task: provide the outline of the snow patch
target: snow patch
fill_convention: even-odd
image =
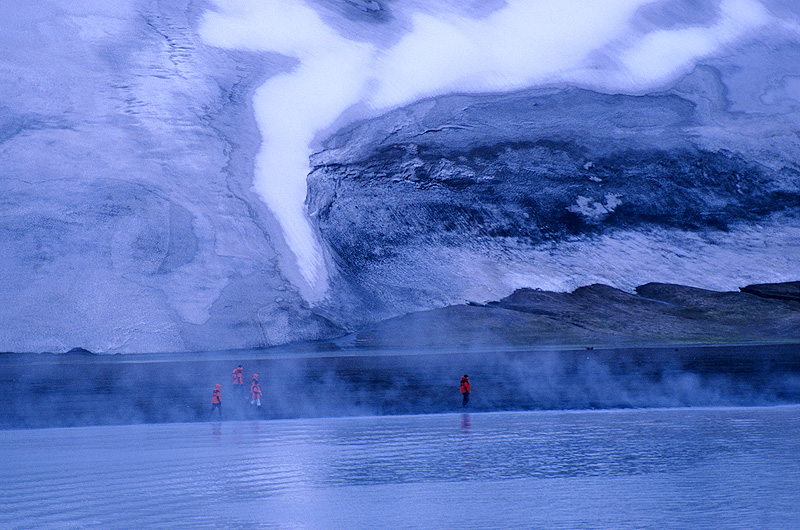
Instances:
[[[619,194],[605,194],[605,203],[593,200],[583,196],[577,196],[576,205],[568,207],[567,210],[578,214],[592,221],[600,221],[615,210],[616,207],[622,204]]]

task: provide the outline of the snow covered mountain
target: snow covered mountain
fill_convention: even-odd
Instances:
[[[790,2],[745,0],[691,2],[668,0],[455,2],[447,1],[263,0],[83,2],[56,0],[31,4],[13,0],[0,8],[0,351],[65,351],[78,346],[97,352],[188,351],[252,347],[337,336],[367,322],[454,303],[500,299],[520,287],[566,290],[597,282],[627,290],[647,282],[675,282],[711,289],[733,289],[746,284],[797,280],[800,251],[800,7]]]

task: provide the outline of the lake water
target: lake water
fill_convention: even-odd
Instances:
[[[0,529],[107,529],[111,528],[230,529],[454,528],[641,529],[794,529],[800,527],[800,406],[779,407],[465,413],[210,423],[185,423],[0,431],[0,479],[3,489]]]

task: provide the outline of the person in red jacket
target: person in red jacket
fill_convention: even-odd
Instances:
[[[215,389],[212,394],[212,404],[211,415],[213,416],[214,409],[218,411],[220,419],[222,418],[221,405],[222,401],[221,400],[221,385],[217,383]]]
[[[261,408],[261,398],[262,394],[257,380],[251,387],[251,405],[255,405],[257,408]]]
[[[258,374],[254,372],[251,384],[251,405],[255,405],[257,407],[261,408],[261,392],[258,380]]]
[[[471,390],[470,383],[468,379],[468,375],[466,374],[462,376],[460,384],[460,390],[462,394],[462,406],[467,407]]]
[[[231,376],[232,378],[232,383],[234,391],[239,398],[239,399],[243,401],[245,397],[244,393],[243,374],[243,368],[240,363],[233,371]]]
[[[243,368],[241,364],[233,369],[232,376],[232,385],[243,385]]]

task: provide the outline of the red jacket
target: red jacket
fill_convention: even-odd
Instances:
[[[221,404],[221,396],[220,385],[217,385],[212,395],[212,404]]]
[[[260,399],[262,394],[260,388],[258,384],[258,382],[254,382],[251,387],[251,399],[255,400],[256,399]]]
[[[242,385],[243,383],[243,373],[242,368],[237,367],[233,370],[232,377],[232,381],[234,385]]]
[[[471,388],[470,383],[468,379],[462,376],[460,386],[461,384],[461,392],[462,394],[471,392]]]

